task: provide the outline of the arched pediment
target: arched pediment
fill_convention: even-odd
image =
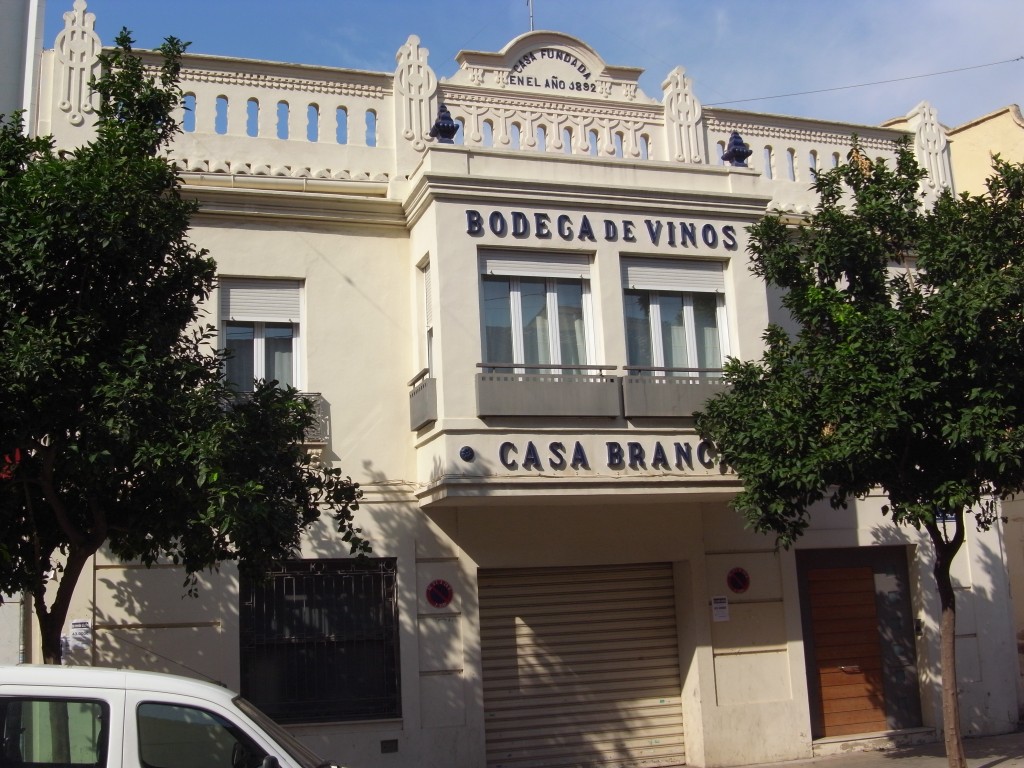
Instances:
[[[599,98],[630,102],[652,102],[639,88],[638,81],[643,69],[608,65],[593,48],[577,38],[555,31],[540,30],[523,34],[511,41],[500,52],[462,51],[455,57],[460,69],[448,82],[454,85],[471,85],[560,98]]]

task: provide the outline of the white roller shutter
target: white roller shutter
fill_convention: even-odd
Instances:
[[[484,699],[488,768],[567,768],[574,766],[629,768],[684,765],[685,759],[680,691],[681,685],[672,567],[668,564],[583,568],[481,570],[479,580]]]
[[[300,323],[301,281],[295,280],[232,278],[221,278],[218,284],[220,295],[220,311],[222,320]]]
[[[485,251],[480,254],[480,271],[484,274],[526,277],[531,276],[536,277],[590,279],[590,257],[585,255],[561,254],[523,254],[500,251]]]
[[[724,292],[725,286],[723,264],[715,261],[662,259],[625,258],[620,262],[624,288],[630,289],[717,293]]]

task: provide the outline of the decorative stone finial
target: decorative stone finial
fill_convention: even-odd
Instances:
[[[691,78],[685,76],[685,70],[681,67],[675,67],[662,85],[664,96],[666,135],[669,160],[685,163],[706,163],[702,107],[693,90],[693,84]]]
[[[102,49],[102,43],[95,31],[95,14],[87,12],[86,0],[75,0],[73,10],[63,14],[65,27],[57,34],[54,48],[59,66],[59,91],[61,97],[58,103],[59,110],[65,114],[68,122],[75,127],[84,125],[87,115],[93,114],[98,104],[98,95],[93,93],[89,87],[91,78],[100,74],[98,56]]]
[[[454,144],[454,136],[455,136],[458,130],[459,126],[452,118],[450,113],[444,104],[439,104],[437,119],[435,121],[429,132],[430,137],[437,139],[438,143]]]
[[[737,131],[733,131],[730,136],[726,149],[722,156],[722,160],[736,167],[747,167],[747,158],[751,157],[752,151],[746,143],[744,143],[740,135]]]

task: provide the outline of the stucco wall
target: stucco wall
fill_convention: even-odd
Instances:
[[[1010,162],[1024,162],[1024,120],[1017,105],[1010,105],[950,131],[951,155],[956,191],[977,195],[986,192],[985,181],[991,174],[991,156],[997,154],[1003,159]]]

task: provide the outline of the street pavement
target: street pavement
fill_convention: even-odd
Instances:
[[[943,745],[941,741],[935,743],[906,747],[895,747],[878,750],[845,753],[782,763],[751,766],[747,768],[783,768],[788,765],[797,768],[944,768],[947,764]],[[964,742],[970,768],[1024,768],[1024,731],[996,736],[965,738]]]

